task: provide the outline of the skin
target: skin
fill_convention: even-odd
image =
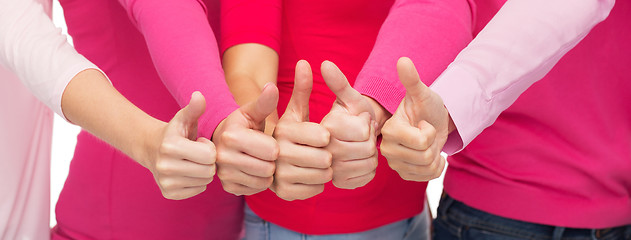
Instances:
[[[218,168],[217,173],[225,191],[237,195],[251,195],[267,189],[272,183],[275,170],[275,162],[279,154],[279,146],[274,138],[264,133],[265,119],[276,109],[278,100],[278,90],[272,82],[264,86],[260,95],[256,101],[246,104],[231,114],[219,124],[213,135],[213,140],[217,147],[217,162]]]
[[[331,139],[326,148],[332,155],[333,183],[336,187],[344,189],[354,189],[365,185],[373,179],[375,175],[378,161],[378,152],[376,148],[377,129],[376,114],[370,100],[351,87],[343,73],[332,62],[324,61],[321,67],[322,77],[329,88],[336,95],[336,99],[330,111],[323,119],[321,123],[331,134]]]
[[[205,138],[197,138],[197,120],[204,111],[205,107],[205,101],[203,96],[197,92],[193,94],[189,105],[179,111],[171,121],[167,123],[156,119],[148,115],[128,101],[116,90],[100,72],[94,69],[88,69],[76,75],[67,86],[62,97],[62,108],[67,119],[76,124],[120,150],[149,170],[153,175],[165,198],[172,199],[183,199],[199,194],[205,190],[207,184],[211,182],[215,172],[215,148],[212,142]]]
[[[278,67],[278,56],[274,50],[259,44],[241,44],[227,49],[222,60],[227,83],[237,103],[244,107],[259,98],[258,106],[252,105],[250,112],[246,115],[239,117],[241,126],[246,126],[248,131],[238,131],[235,127],[220,125],[213,138],[218,147],[218,176],[225,190],[236,195],[251,195],[262,191],[270,187],[274,179],[274,174],[276,170],[276,163],[280,150],[277,142],[271,135],[278,119],[276,111],[278,96],[278,91],[275,86]],[[220,133],[225,128],[229,129],[233,134]],[[249,139],[248,145],[244,145],[243,139]],[[268,61],[258,61],[264,58]]]
[[[377,164],[376,137],[379,131],[379,127],[389,115],[373,100],[360,94],[351,88],[344,76],[334,64],[328,61],[322,64],[322,73],[328,85],[337,96],[337,100],[331,111],[320,124],[308,122],[308,100],[312,84],[311,69],[306,61],[299,61],[296,67],[296,79],[291,101],[284,115],[277,120],[268,118],[267,125],[275,125],[272,132],[279,145],[280,149],[273,180],[270,188],[281,198],[287,200],[304,199],[317,195],[323,191],[325,183],[332,180],[335,186],[347,189],[363,186],[374,177]],[[224,53],[224,68],[226,79],[237,102],[246,102],[248,98],[258,95],[257,90],[267,82],[276,82],[278,63],[278,56],[271,48],[258,44],[240,44],[232,47]]]
[[[312,90],[313,80],[311,69],[307,61],[301,60],[296,65],[294,88],[286,110],[276,126],[273,135],[278,142],[281,150],[278,160],[274,183],[270,189],[276,193],[280,198],[287,200],[306,199],[323,192],[325,183],[331,181],[333,176],[332,163],[332,156],[325,148],[329,143],[330,135],[326,128],[317,123],[309,122],[309,98]]]
[[[148,115],[124,98],[97,69],[88,69],[76,75],[69,83],[62,97],[62,108],[67,119],[100,138],[129,156],[151,172],[164,197],[170,199],[185,199],[196,195],[204,191],[217,171],[227,191],[238,195],[262,191],[270,185],[275,166],[273,162],[278,156],[278,145],[272,137],[261,132],[266,117],[277,108],[278,91],[274,84],[264,87],[260,95],[252,102],[236,110],[220,123],[213,133],[214,144],[208,139],[197,136],[197,120],[205,112],[206,104],[204,97],[198,92],[193,93],[189,104],[178,112],[169,123],[163,122]],[[260,167],[263,173],[231,166],[233,159],[243,161],[243,166],[257,168],[252,162],[267,163],[268,168]],[[248,174],[249,178],[245,177],[237,179],[222,177],[231,171],[237,172],[233,176]],[[260,186],[260,177],[269,179],[266,186]],[[218,167],[219,163],[223,163],[223,168]]]
[[[397,69],[400,81],[406,89],[405,97],[391,118],[387,120],[382,129],[382,135],[381,152],[388,160],[389,167],[398,172],[403,179],[413,181],[428,181],[441,175],[445,165],[445,159],[440,153],[447,140],[449,133],[456,129],[439,95],[432,91],[422,83],[412,61],[408,58],[400,58],[397,64]]]

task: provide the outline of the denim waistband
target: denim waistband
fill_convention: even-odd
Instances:
[[[499,233],[519,238],[532,239],[549,239],[553,240],[568,239],[631,239],[631,225],[600,229],[592,229],[570,228],[532,223],[506,218],[485,212],[471,207],[459,201],[452,198],[448,194],[443,194],[440,203],[438,211],[437,221],[442,222],[453,234],[460,235],[464,229],[472,227],[485,230]]]

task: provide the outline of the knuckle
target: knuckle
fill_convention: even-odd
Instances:
[[[168,161],[160,161],[156,163],[156,170],[162,175],[172,175],[174,174],[174,170],[171,165]]]
[[[274,138],[281,139],[285,139],[287,136],[287,127],[284,121],[281,121],[275,126],[273,134]]]
[[[217,171],[216,165],[212,164],[214,165],[209,166],[209,168],[207,172],[209,173],[208,177],[212,179],[215,175]]]
[[[428,165],[433,163],[435,161],[432,161],[436,158],[436,154],[434,150],[432,149],[427,149],[423,154],[423,156],[420,160],[419,162],[424,165]]]
[[[168,178],[164,179],[160,179],[159,182],[161,188],[167,191],[170,191],[176,189],[176,182]]]
[[[304,194],[300,196],[299,195],[296,199],[300,200],[304,200],[310,198],[319,194],[323,192],[324,190],[324,185],[318,185],[316,186],[312,186],[312,189]]]
[[[331,134],[327,129],[320,125],[316,125],[320,128],[317,128],[319,133],[316,135],[320,135],[317,137],[318,141],[316,144],[317,146],[315,147],[323,147],[329,144],[330,138],[331,138]]]
[[[163,191],[163,196],[167,199],[175,200],[179,200],[178,196],[175,194],[169,191]]]
[[[217,177],[223,182],[231,182],[231,176],[230,171],[229,171],[225,168],[221,168],[217,170]]]
[[[239,141],[239,137],[238,134],[233,131],[224,131],[220,138],[223,143],[228,146],[234,146]]]
[[[227,184],[223,186],[225,191],[234,195],[239,196],[243,195],[243,193],[241,193],[239,188],[238,188],[236,184]]]
[[[400,172],[399,163],[399,162],[395,160],[389,160],[389,158],[387,162],[389,167],[394,170],[398,172],[399,170]]]
[[[270,177],[265,180],[266,181],[261,181],[262,185],[258,187],[258,189],[262,189],[263,190],[268,188],[272,186],[274,179],[273,177]]]
[[[276,169],[276,165],[274,163],[270,162],[264,162],[262,166],[258,169],[258,173],[262,176],[260,177],[270,177],[274,175]]]
[[[432,126],[427,129],[428,133],[428,138],[434,138],[436,136],[437,132],[436,128],[432,125],[429,126]]]
[[[176,144],[172,141],[171,141],[168,140],[161,143],[159,148],[159,152],[164,155],[169,155],[174,154],[177,148]]]
[[[392,138],[393,134],[393,127],[390,120],[389,120],[385,122],[381,129],[382,138],[384,139],[388,139]]]
[[[376,143],[374,142],[369,142],[369,146],[368,144],[367,149],[369,156],[373,156],[377,154],[378,150],[377,149]]]
[[[288,171],[284,168],[278,168],[274,173],[274,178],[282,182],[287,181],[287,180],[289,177]]]
[[[325,170],[324,177],[325,182],[328,182],[332,180],[333,179],[333,175],[334,173],[332,168],[328,168]]]
[[[292,201],[297,199],[293,196],[292,197],[291,191],[289,191],[286,184],[278,184],[276,188],[276,195],[280,198],[287,201]]]
[[[422,180],[417,177],[417,176],[407,173],[400,173],[401,178],[407,181],[416,181],[418,182]]]
[[[325,166],[326,166],[330,168],[332,166],[333,162],[333,156],[330,152],[326,151],[325,150],[324,165]]]
[[[332,154],[326,151],[322,151],[322,155],[321,153],[316,159],[315,157],[313,166],[316,167],[322,168],[329,167],[332,165]]]
[[[354,189],[357,187],[355,186],[354,186],[347,181],[345,180],[340,180],[336,181],[335,178],[333,181],[333,185],[337,187],[337,188],[344,189]]]
[[[274,144],[270,151],[271,151],[270,156],[271,156],[270,160],[274,160],[274,161],[278,159],[280,155],[280,147],[278,143],[276,142],[274,142]]]
[[[372,168],[374,172],[376,170],[378,166],[378,162],[379,162],[377,157],[375,157],[377,156],[373,157],[369,159],[369,163],[370,164],[369,166],[371,170]]]
[[[370,137],[370,126],[367,124],[361,124],[359,127],[358,132],[360,135],[361,139],[365,141],[369,139]]]
[[[390,158],[394,156],[394,152],[390,144],[382,142],[381,146],[380,147],[380,151],[383,156],[389,159]]]
[[[217,160],[218,156],[217,152],[215,148],[211,148],[213,149],[210,149],[209,154],[210,155],[206,156],[207,162],[207,164],[215,164]]]

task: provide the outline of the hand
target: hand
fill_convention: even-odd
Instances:
[[[162,193],[165,198],[177,200],[192,197],[206,190],[206,185],[212,181],[216,170],[215,165],[216,152],[214,144],[206,138],[201,137],[197,139],[197,119],[205,112],[205,99],[198,91],[192,94],[189,105],[178,111],[171,121],[166,126],[162,134],[162,141],[156,154],[153,161],[145,161],[145,165],[152,173]]]
[[[274,138],[263,133],[266,117],[276,109],[278,100],[278,90],[274,84],[268,83],[262,90],[261,94],[256,101],[247,104],[236,110],[221,122],[213,134],[213,139],[217,147],[217,174],[222,183],[224,190],[235,195],[250,195],[263,191],[271,185],[275,168],[275,161],[278,157],[279,151],[279,146]]]
[[[397,64],[397,68],[400,80],[406,89],[406,96],[392,117],[386,122],[381,130],[382,135],[381,152],[388,160],[389,166],[399,174],[404,180],[419,181],[428,181],[440,176],[445,166],[445,159],[440,154],[448,136],[449,115],[439,95],[432,91],[422,83],[412,61],[408,58],[400,58]]]
[[[375,113],[367,98],[351,87],[343,73],[332,62],[324,61],[321,67],[322,76],[327,85],[337,97],[330,112],[324,117],[321,123],[331,134],[330,142],[326,148],[332,155],[333,183],[336,187],[346,189],[354,189],[365,185],[373,179],[375,175],[378,161],[378,153],[376,147],[376,128]]]
[[[323,192],[325,183],[331,181],[332,177],[331,161],[331,154],[323,148],[329,144],[329,132],[322,126],[316,123],[309,122],[309,98],[312,90],[313,80],[311,69],[307,61],[301,60],[296,64],[294,88],[286,110],[278,122],[273,134],[280,147],[280,154],[276,163],[275,178],[271,188],[279,197],[285,200],[306,199]]]

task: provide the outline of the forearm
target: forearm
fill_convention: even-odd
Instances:
[[[160,143],[162,130],[166,125],[166,123],[149,116],[130,102],[115,89],[101,72],[95,69],[87,69],[76,75],[70,82],[63,93],[61,101],[63,111],[68,120],[84,129],[118,149],[147,168],[147,161],[154,158]]]
[[[191,94],[195,91],[200,91],[207,99],[206,111],[199,119],[199,135],[210,138],[217,125],[229,114],[238,108],[231,95],[225,80],[221,64],[216,40],[207,18],[202,1],[192,0],[171,1],[167,0],[119,0],[128,12],[132,21],[143,35],[157,71],[161,79],[170,92],[180,105],[184,106],[189,102]]]
[[[606,18],[613,5],[614,0],[593,0],[576,2],[568,0],[558,1],[532,0],[526,1],[511,0],[507,2],[469,45],[458,56],[431,88],[441,95],[457,128],[457,135],[451,136],[445,147],[446,153],[454,153],[463,148],[496,120],[500,113],[510,106],[527,88],[545,76],[559,60],[566,53],[583,39],[595,25]]]
[[[472,38],[471,27],[472,13],[467,0],[438,0],[432,1],[422,0],[397,0],[381,28],[374,47],[362,70],[358,76],[354,86],[359,92],[374,99],[390,113],[394,113],[405,94],[405,89],[398,80],[396,64],[400,57],[409,57],[417,67],[422,81],[429,86],[439,75]]]
[[[225,51],[222,61],[227,83],[236,101],[240,105],[253,101],[258,97],[265,84],[269,82],[273,83],[277,83],[278,63],[278,54],[272,49],[264,45],[253,43],[234,45]]]
[[[233,46],[226,50],[222,59],[227,84],[237,103],[242,106],[243,105],[255,101],[261,93],[261,92],[266,83],[276,83],[278,70],[278,54],[272,49],[264,45],[253,43],[246,43]],[[276,111],[266,119],[266,133],[271,133],[278,119],[278,115]]]
[[[15,73],[23,83],[37,98],[62,117],[61,104],[62,93],[70,80],[79,72],[89,68],[96,68],[96,66],[79,54],[75,50],[67,41],[65,36],[54,25],[40,4],[32,0],[0,0],[0,39],[0,63]]]

